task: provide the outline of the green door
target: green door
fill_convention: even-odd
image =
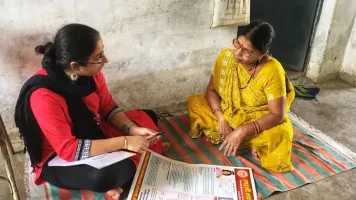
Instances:
[[[315,20],[318,6],[321,0],[251,0],[251,21],[261,19],[269,22],[275,29],[276,33],[276,37],[271,48],[271,54],[282,63],[284,67],[299,71],[303,71]]]

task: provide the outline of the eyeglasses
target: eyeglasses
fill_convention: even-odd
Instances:
[[[240,44],[237,38],[235,38],[232,40],[233,46],[237,49],[241,49],[243,55],[247,57],[250,57],[255,54],[248,51],[248,50],[244,48],[242,44]]]
[[[100,61],[96,62],[84,61],[77,61],[78,63],[89,64],[102,64],[103,63],[102,59],[104,58],[102,57],[105,57],[104,51],[101,51],[97,56]]]

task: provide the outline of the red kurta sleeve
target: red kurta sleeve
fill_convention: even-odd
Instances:
[[[112,96],[108,90],[105,79],[101,71],[95,76],[96,84],[97,82],[99,101],[99,114],[105,118],[108,118],[108,115],[114,111],[114,110],[119,111],[117,110],[121,111],[117,104],[113,99]]]
[[[67,161],[71,161],[83,159],[89,157],[89,153],[91,144],[91,140],[81,140],[72,135],[71,130],[71,125],[72,123],[68,113],[68,109],[64,99],[60,99],[63,98],[47,89],[41,88],[33,92],[30,98],[30,105],[33,113],[41,129],[44,136],[48,141],[55,151],[59,157]]]

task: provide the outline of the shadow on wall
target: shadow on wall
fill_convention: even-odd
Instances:
[[[16,101],[22,85],[29,77],[41,67],[42,56],[36,56],[34,49],[36,46],[45,42],[50,41],[49,33],[45,33],[23,34],[32,31],[24,30],[3,30],[1,32],[0,60],[0,112],[3,117],[4,122],[7,126],[10,133],[15,128],[13,120],[13,115]]]
[[[34,72],[41,67],[42,56],[36,56],[34,49],[38,45],[43,44],[51,40],[49,36],[54,34],[52,33],[41,33],[28,35],[18,34],[19,33],[24,33],[28,31],[23,30],[12,33],[7,32],[3,35],[7,35],[6,41],[3,41],[4,46],[3,44],[4,52],[3,54],[0,54],[4,57],[0,59],[8,65],[2,67],[6,70],[5,73],[10,74],[14,73],[18,76],[12,77],[8,76],[10,79],[15,78],[20,78],[21,81],[24,81],[29,78],[32,74]]]

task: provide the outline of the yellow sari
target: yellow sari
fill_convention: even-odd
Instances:
[[[281,97],[286,95],[286,111],[288,112],[295,95],[292,84],[286,78],[285,71],[279,62],[274,57],[266,62],[255,78],[251,80],[248,86],[244,90],[238,87],[244,87],[248,82],[250,75],[243,66],[234,60],[232,50],[229,48],[221,51],[216,61],[213,73],[215,90],[221,98],[221,107],[223,111],[223,117],[234,130],[242,125],[258,119],[269,112],[268,105],[268,101]],[[240,148],[245,148],[250,147],[254,148],[261,159],[261,163],[262,167],[279,172],[291,171],[293,168],[291,161],[291,154],[293,131],[292,125],[287,115],[285,115],[283,123],[252,137],[248,138],[241,144]],[[218,122],[204,94],[199,94],[189,97],[188,102],[188,109],[191,120],[191,130],[190,134],[192,138],[197,138],[204,134],[210,142],[217,144],[222,142],[218,130]],[[286,91],[286,82],[288,85],[289,92]]]

